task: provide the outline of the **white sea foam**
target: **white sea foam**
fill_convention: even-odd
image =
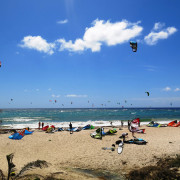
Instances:
[[[118,126],[116,127],[120,126],[119,127],[121,126],[121,120],[105,121],[89,121],[91,120],[84,122],[72,122],[73,127],[83,127],[89,124],[93,125],[94,126],[99,127],[103,126],[104,127],[111,126],[111,122],[112,122],[112,126]],[[7,126],[10,126],[10,128],[15,129],[19,129],[26,128],[28,127],[33,129],[34,128],[38,128],[38,122],[34,123],[18,124],[12,124]],[[71,122],[46,122],[44,125],[44,126],[49,125],[49,126],[54,125],[56,127],[60,127],[65,128],[69,127],[69,123]],[[153,120],[156,122],[162,124],[167,124],[173,120],[165,121],[160,121],[162,120],[157,121]],[[150,122],[141,122],[141,125],[146,125]],[[127,121],[123,121],[123,123],[126,127],[128,125]],[[2,125],[5,126],[7,125]]]

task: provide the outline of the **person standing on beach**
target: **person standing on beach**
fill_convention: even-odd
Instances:
[[[42,130],[44,126],[44,122],[42,122]]]
[[[130,127],[131,123],[129,119],[128,121],[128,129],[130,132]]]
[[[122,120],[121,121],[121,127],[123,127],[123,123],[124,124]]]
[[[39,125],[38,129],[40,129],[41,125],[41,124],[40,120],[38,124]]]
[[[70,130],[70,134],[73,134],[72,127],[72,123],[70,122],[69,126]]]

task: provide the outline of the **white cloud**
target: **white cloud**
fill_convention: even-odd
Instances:
[[[158,22],[154,24],[154,26],[153,30],[157,30],[162,29],[165,25],[165,23],[162,23]]]
[[[167,86],[167,87],[164,88],[163,91],[171,91],[171,88]]]
[[[73,44],[72,40],[67,41],[64,39],[58,39],[57,42],[61,43],[60,47],[60,51],[62,51],[66,49],[70,51],[83,51],[87,49],[91,49],[92,52],[100,51],[101,49],[102,44],[107,44],[105,45],[111,46],[124,43],[136,37],[137,36],[139,36],[143,29],[142,27],[138,25],[140,22],[135,23],[131,23],[126,20],[123,20],[119,22],[113,23],[109,22],[111,21],[105,21],[96,19],[92,24],[92,27],[84,29],[86,30],[82,39],[76,39],[74,43]]]
[[[153,45],[157,44],[157,42],[161,39],[167,39],[168,37],[178,31],[177,30],[175,27],[169,27],[165,29],[161,30],[161,28],[165,25],[162,23],[155,23],[153,30],[146,36],[144,37],[144,41],[149,45]],[[156,31],[159,30],[159,32]]]
[[[81,98],[89,97],[86,95],[81,95],[69,94],[71,95],[66,95],[66,97],[83,97]]]
[[[61,96],[59,95],[52,94],[51,96],[54,98],[59,98]]]
[[[48,53],[46,54],[52,55],[54,53],[53,49],[55,48],[55,44],[53,43],[47,43],[47,41],[40,36],[26,36],[21,42],[23,43],[19,45],[21,46],[20,47],[31,49],[33,49],[41,52]]]
[[[155,66],[149,65],[145,65],[147,66],[143,66],[145,67],[147,71],[156,71],[157,69],[157,67]]]
[[[63,20],[57,21],[57,24],[64,24],[68,23],[68,19]]]
[[[180,88],[177,88],[173,91],[177,92],[180,91]]]

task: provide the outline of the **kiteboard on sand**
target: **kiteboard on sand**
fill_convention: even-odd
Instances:
[[[118,151],[118,154],[121,154],[123,149],[123,142],[120,142],[118,146],[118,150],[117,148]]]

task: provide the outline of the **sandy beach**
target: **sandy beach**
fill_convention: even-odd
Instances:
[[[102,147],[111,147],[118,140],[120,135],[125,132],[129,132],[128,139],[132,139],[132,135],[126,127],[121,130],[117,129],[117,134],[109,136],[104,136],[102,140],[94,139],[90,137],[90,133],[95,131],[95,129],[91,130],[83,130],[79,132],[75,132],[72,134],[66,131],[51,133],[46,133],[40,130],[36,130],[32,135],[26,135],[22,140],[12,140],[7,137],[11,134],[0,134],[0,168],[6,176],[7,174],[7,165],[6,154],[14,153],[13,161],[16,166],[16,172],[20,171],[24,165],[30,162],[38,160],[46,160],[49,164],[48,168],[41,169],[37,168],[26,172],[25,174],[34,173],[44,176],[51,173],[61,172],[59,177],[66,179],[71,179],[73,174],[72,168],[90,169],[110,172],[117,174],[124,174],[133,169],[137,169],[149,165],[154,165],[156,162],[156,158],[159,158],[167,156],[173,156],[180,153],[180,128],[170,127],[153,128],[144,126],[146,130],[144,134],[135,134],[137,138],[142,138],[148,142],[146,145],[124,144],[122,155],[117,153],[117,144],[115,151],[107,150],[103,150]],[[81,177],[75,173],[72,179],[77,179]],[[105,127],[105,132],[112,128]],[[91,179],[89,176],[84,179]]]

